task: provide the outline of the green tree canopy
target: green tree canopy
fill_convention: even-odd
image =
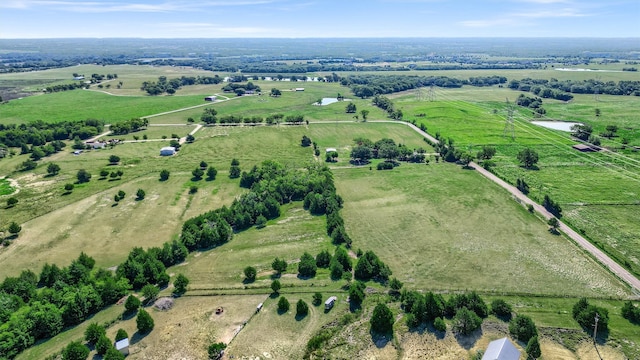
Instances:
[[[392,331],[393,327],[394,319],[393,314],[386,304],[382,303],[378,303],[374,309],[370,322],[371,330],[378,333],[388,333]]]

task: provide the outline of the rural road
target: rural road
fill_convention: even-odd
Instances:
[[[633,288],[636,293],[640,293],[640,280],[633,275],[586,239],[561,221],[560,223],[559,230],[569,237],[611,271],[611,272]],[[522,204],[531,204],[535,210],[541,214],[547,219],[555,217],[541,205],[537,203],[514,187],[472,161],[468,166],[474,169],[487,178],[508,191]],[[421,135],[429,139],[435,143],[439,141],[413,124],[405,122],[401,122],[410,127]],[[374,120],[373,122],[381,122],[398,123],[398,121],[384,120]]]

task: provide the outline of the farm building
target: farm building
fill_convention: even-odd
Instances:
[[[597,151],[595,148],[589,145],[583,144],[577,144],[572,146],[575,150],[577,150],[581,152],[592,152]]]
[[[337,152],[337,149],[335,148],[327,148],[326,151],[326,153],[335,152]]]
[[[325,302],[325,310],[330,310],[334,305],[337,298],[336,296],[330,296]]]
[[[160,153],[161,156],[171,156],[175,155],[176,151],[177,150],[173,147],[170,146],[166,147],[161,148]]]
[[[104,149],[106,147],[106,143],[102,142],[93,142],[91,145],[92,148],[95,149]]]
[[[296,93],[297,92],[301,92],[305,90],[304,88],[295,88]]]
[[[513,345],[509,339],[505,337],[494,341],[490,342],[481,360],[519,360],[521,355],[519,350]]]
[[[129,355],[129,339],[127,338],[121,340],[116,342],[115,345],[116,350],[117,350],[122,354],[126,356]]]
[[[210,101],[212,102],[216,100],[216,96],[211,95],[213,96],[208,96],[203,99],[206,101]]]

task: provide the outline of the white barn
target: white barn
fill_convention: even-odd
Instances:
[[[494,341],[490,342],[488,347],[481,360],[519,360],[521,355],[519,350],[513,345],[509,339],[505,337]]]
[[[176,151],[176,150],[174,147],[168,146],[166,147],[161,148],[160,153],[161,156],[171,156],[175,155]]]

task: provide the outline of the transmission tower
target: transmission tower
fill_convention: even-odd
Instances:
[[[416,91],[416,97],[418,101],[424,101],[425,99],[425,93],[423,88],[418,88]]]
[[[514,114],[515,109],[513,104],[509,102],[508,97],[506,100],[507,117],[505,119],[505,126],[503,132],[503,137],[505,137],[510,136],[512,140],[515,140]]]
[[[594,99],[597,103],[600,99],[599,97],[599,93],[600,75],[596,76],[594,84]]]
[[[429,89],[428,98],[428,100],[432,102],[435,101],[436,96],[435,95],[434,85],[431,85]]]

